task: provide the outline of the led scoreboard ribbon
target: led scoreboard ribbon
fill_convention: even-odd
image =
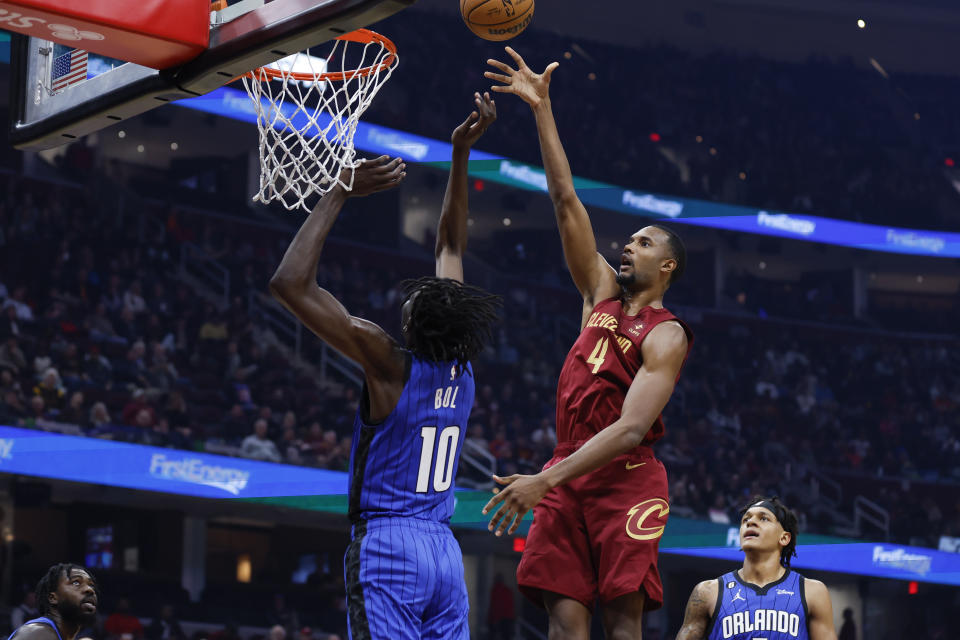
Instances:
[[[630,189],[574,176],[574,185],[583,203],[614,211],[647,217],[672,219],[678,223],[801,240],[874,251],[948,258],[960,257],[960,233],[940,232],[857,223],[810,215],[787,213],[664,195]],[[383,126],[360,122],[355,137],[355,147],[374,153],[401,156],[407,161],[429,164],[443,169],[449,168],[450,144]],[[546,178],[542,168],[522,163],[494,154],[472,150],[469,171],[472,176],[526,190],[546,192]],[[173,104],[249,122],[256,122],[254,107],[244,92],[226,87],[206,95],[179,101]]]

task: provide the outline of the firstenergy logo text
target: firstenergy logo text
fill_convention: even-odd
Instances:
[[[167,480],[175,480],[217,488],[237,496],[247,485],[250,474],[239,469],[204,464],[203,459],[186,457],[177,459],[168,459],[166,455],[160,453],[152,455],[149,472],[154,477]]]

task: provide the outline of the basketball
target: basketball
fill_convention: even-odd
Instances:
[[[475,34],[484,39],[492,41],[501,41],[511,39],[520,33],[530,24],[534,11],[535,0],[460,0],[461,14],[468,28]]]

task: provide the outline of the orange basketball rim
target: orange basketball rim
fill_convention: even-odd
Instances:
[[[371,30],[361,28],[337,37],[336,40],[365,44],[379,44],[389,53],[381,60],[375,64],[348,71],[323,72],[319,73],[280,69],[268,66],[261,67],[246,74],[249,78],[262,81],[269,80],[291,80],[305,82],[321,82],[326,81],[339,82],[348,81],[358,77],[365,77],[390,68],[396,60],[397,46],[388,38]]]

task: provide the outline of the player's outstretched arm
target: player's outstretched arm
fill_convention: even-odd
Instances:
[[[692,592],[687,604],[683,624],[677,635],[675,640],[703,640],[707,637],[708,627],[716,603],[718,584],[716,580],[709,580],[698,583]]]
[[[467,241],[468,181],[467,173],[470,150],[475,143],[496,119],[496,105],[487,92],[482,96],[476,92],[473,97],[476,108],[452,133],[451,140],[453,147],[450,171],[438,226],[435,254],[437,277],[451,278],[463,282],[462,258],[466,250]]]
[[[837,635],[835,630],[832,604],[827,587],[820,580],[805,579],[804,585],[808,611],[808,628],[810,640],[837,640]]]
[[[483,511],[487,513],[500,503],[487,528],[499,536],[505,531],[514,533],[524,515],[542,499],[548,491],[603,466],[618,456],[639,446],[670,398],[687,352],[688,340],[685,330],[677,323],[672,321],[659,324],[650,332],[641,345],[643,365],[636,375],[626,395],[619,419],[592,437],[575,452],[557,464],[534,475],[515,475],[504,478],[493,477],[497,482],[506,486],[488,502]]]
[[[347,197],[367,195],[397,186],[405,175],[405,164],[398,158],[391,160],[387,155],[361,164],[355,171],[352,191],[348,192],[339,186],[327,193],[314,208],[292,241],[270,282],[270,292],[306,326],[336,350],[360,364],[368,374],[373,373],[378,376],[383,369],[391,369],[396,359],[394,340],[376,324],[350,315],[342,304],[331,294],[317,285],[317,265],[326,239]]]
[[[554,61],[540,74],[533,72],[510,46],[505,48],[517,66],[516,70],[503,62],[491,59],[486,62],[498,70],[485,72],[485,77],[503,84],[492,87],[492,91],[517,95],[529,104],[535,116],[549,193],[553,203],[567,263],[576,286],[584,298],[584,319],[598,301],[617,295],[616,272],[597,251],[596,241],[587,211],[579,199],[574,188],[573,176],[556,127],[549,95],[549,86],[552,74],[560,64]]]

